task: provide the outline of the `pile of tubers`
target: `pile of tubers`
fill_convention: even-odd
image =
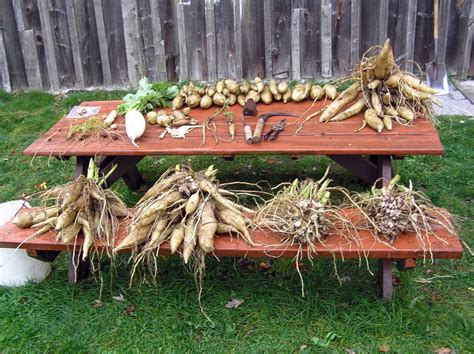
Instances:
[[[192,83],[182,86],[179,93],[172,102],[172,108],[176,110],[184,107],[208,109],[213,105],[222,106],[225,104],[231,106],[237,103],[244,107],[246,101],[251,98],[256,102],[262,102],[266,104],[270,104],[274,101],[291,102],[301,102],[309,98],[313,100],[318,100],[323,98],[334,99],[337,93],[336,88],[332,85],[328,84],[323,87],[311,82],[297,84],[291,88],[288,81],[281,81],[271,80],[267,83],[257,77],[253,82],[247,81],[239,82],[229,79],[219,81],[215,84],[198,86]]]
[[[353,69],[353,74],[347,79],[355,82],[344,91],[332,102],[325,108],[320,117],[320,122],[328,122],[341,121],[351,117],[365,110],[362,129],[367,125],[379,133],[385,129],[392,130],[393,120],[404,125],[410,124],[420,115],[433,119],[432,103],[439,104],[441,103],[433,97],[438,91],[427,86],[412,74],[401,70],[395,62],[392,48],[388,38],[378,54],[368,57],[364,55],[358,66]]]
[[[30,239],[40,235],[52,229],[56,230],[56,239],[64,243],[75,242],[81,230],[84,236],[82,250],[82,257],[84,261],[88,258],[90,251],[96,240],[100,240],[102,244],[109,247],[114,245],[119,225],[119,218],[128,216],[128,210],[120,197],[110,190],[101,188],[106,178],[100,179],[98,175],[98,169],[91,158],[88,170],[87,177],[82,175],[75,180],[67,184],[54,187],[41,194],[40,198],[44,204],[52,204],[52,206],[29,210],[15,216],[13,220],[14,224],[22,228],[39,228],[36,232],[29,237]]]
[[[214,249],[214,237],[218,234],[230,233],[241,236],[249,245],[254,245],[248,229],[249,221],[241,212],[254,212],[234,202],[227,197],[233,194],[228,191],[220,189],[214,181],[217,171],[211,166],[205,171],[194,172],[191,168],[178,165],[164,174],[145,194],[138,203],[138,208],[132,219],[129,229],[129,233],[113,251],[117,252],[122,250],[141,246],[141,252],[143,256],[150,255],[154,257],[161,244],[166,241],[170,242],[171,253],[175,253],[182,245],[182,256],[186,264],[197,247],[205,253],[211,253]]]
[[[175,128],[180,127],[186,125],[196,125],[199,123],[190,116],[190,107],[186,107],[180,110],[176,109],[170,112],[163,110],[157,112],[153,111],[146,113],[147,122],[152,125],[158,124],[163,127],[170,127]]]

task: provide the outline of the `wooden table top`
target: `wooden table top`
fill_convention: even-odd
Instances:
[[[137,140],[139,147],[133,146],[126,136],[123,116],[117,119],[118,128],[115,132],[120,133],[122,137],[116,140],[106,137],[75,142],[66,139],[66,134],[70,126],[78,123],[81,119],[72,119],[62,118],[47,132],[35,141],[24,151],[24,155],[53,156],[120,156],[171,155],[196,155],[275,154],[308,155],[442,155],[444,151],[435,127],[427,119],[419,118],[410,126],[404,126],[394,123],[393,131],[384,131],[381,135],[368,127],[356,133],[355,130],[360,127],[364,115],[360,114],[342,122],[320,123],[318,116],[308,122],[298,134],[294,135],[304,118],[286,117],[289,124],[274,142],[265,141],[250,145],[246,143],[241,118],[242,107],[236,104],[230,109],[235,113],[236,133],[235,142],[215,141],[212,131],[207,131],[206,143],[202,145],[202,132],[200,128],[195,129],[184,139],[173,139],[169,135],[162,139],[158,138],[164,129],[156,125],[148,125],[144,135]],[[286,103],[277,102],[270,105],[258,104],[259,114],[274,111],[281,111],[301,114],[311,106],[311,100],[300,103]],[[93,102],[84,102],[82,106],[101,106],[100,114],[106,114],[117,107],[122,101],[97,101]],[[228,129],[223,116],[216,117],[217,137],[224,139],[229,139]],[[191,110],[191,116],[200,122],[205,121],[217,108],[212,106],[209,110],[195,109]],[[267,120],[264,133],[268,130],[283,117],[273,117]],[[309,112],[315,112],[325,104],[319,100]],[[246,121],[253,126],[257,117],[249,117]]]
[[[358,231],[358,240],[350,242],[335,231],[323,243],[315,243],[317,257],[355,258],[364,257],[364,253],[367,258],[387,258],[398,259],[431,257],[428,252],[424,252],[414,233],[400,234],[392,246],[377,241],[369,231],[362,230]],[[225,235],[220,235],[215,238],[215,256],[256,257],[270,256],[283,257],[294,257],[298,249],[297,245],[289,246],[281,245],[281,235],[263,229],[253,231],[252,236],[257,246],[249,246],[242,238]],[[80,250],[83,241],[82,234],[76,243],[64,244],[55,240],[54,232],[48,232],[34,239],[26,240],[35,231],[30,228],[23,229],[16,226],[10,221],[0,227],[0,247],[13,248],[20,246],[24,249],[65,251],[71,252]],[[438,224],[432,227],[439,237],[439,239],[430,234],[429,239],[430,248],[433,258],[461,258],[463,251],[461,243],[457,235],[450,234]],[[118,245],[126,235],[128,222],[124,221],[120,226],[116,244]],[[169,243],[165,242],[160,248],[160,254],[165,255],[171,254]],[[96,242],[96,247],[99,251],[105,248],[100,242]],[[354,210],[345,210],[346,216],[355,215]]]

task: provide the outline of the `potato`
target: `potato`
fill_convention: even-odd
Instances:
[[[315,100],[319,100],[320,99],[324,96],[324,92],[321,86],[315,84],[311,87],[310,94],[311,99]]]
[[[185,101],[183,97],[181,96],[177,96],[173,99],[172,104],[172,109],[179,109],[183,106]]]
[[[146,113],[147,122],[150,124],[157,124],[157,118],[158,114],[154,111],[153,111]]]
[[[277,88],[279,93],[281,93],[283,96],[288,90],[288,82],[284,81],[283,81],[279,83]]]
[[[200,104],[201,97],[197,93],[193,93],[187,97],[186,102],[189,107],[194,108],[198,107]]]
[[[293,89],[291,95],[291,99],[295,102],[300,102],[304,100],[305,98],[305,86],[301,84],[297,84]]]
[[[224,81],[226,87],[229,91],[230,93],[237,94],[239,91],[239,87],[236,81],[228,79]]]
[[[268,86],[265,86],[264,90],[263,91],[260,96],[261,101],[266,104],[271,104],[273,99],[272,95]]]
[[[215,105],[219,106],[223,106],[226,101],[226,97],[221,93],[216,93],[213,97],[213,101]]]
[[[208,95],[204,95],[201,99],[200,104],[200,106],[202,109],[206,109],[212,106],[213,102],[212,98]]]

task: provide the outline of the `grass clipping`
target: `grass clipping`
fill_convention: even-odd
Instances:
[[[56,239],[64,243],[68,244],[77,242],[79,234],[82,230],[84,237],[82,248],[82,259],[85,260],[89,257],[91,248],[98,239],[101,244],[110,247],[114,245],[119,225],[118,218],[128,216],[128,211],[120,197],[110,190],[105,190],[101,187],[107,177],[99,178],[98,169],[91,158],[87,177],[82,175],[75,181],[49,189],[40,195],[43,205],[54,205],[27,211],[17,215],[13,220],[16,225],[23,228],[30,228],[38,229],[28,239],[36,237],[52,229],[56,230]]]
[[[327,178],[329,167],[322,178],[318,181],[307,179],[303,181],[296,180],[288,186],[283,188],[259,210],[255,218],[255,223],[257,227],[269,229],[282,236],[282,244],[287,246],[298,245],[298,250],[295,258],[297,271],[300,277],[302,296],[304,296],[304,283],[299,266],[299,261],[305,254],[311,261],[316,254],[316,243],[323,244],[330,233],[338,232],[350,241],[358,241],[356,230],[350,219],[346,218],[341,209],[331,203],[331,192],[341,192],[347,196],[346,191],[341,188],[330,187],[331,180]]]
[[[369,194],[355,194],[352,199],[366,212],[365,227],[369,229],[377,239],[379,241],[393,244],[399,235],[407,232],[411,232],[415,233],[416,238],[424,253],[431,253],[430,246],[430,236],[434,237],[445,244],[447,242],[436,232],[440,228],[446,230],[452,235],[455,231],[453,224],[449,215],[441,209],[434,206],[426,195],[421,192],[413,190],[411,181],[408,187],[398,184],[400,176],[396,175],[387,186],[380,188],[373,186]]]

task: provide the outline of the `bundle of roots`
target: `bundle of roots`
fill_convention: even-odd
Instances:
[[[396,175],[387,186],[380,188],[373,186],[370,194],[357,194],[353,196],[353,200],[366,212],[367,218],[365,221],[366,227],[371,230],[375,237],[382,242],[386,242],[393,243],[400,234],[408,232],[414,232],[419,243],[425,250],[429,251],[429,236],[431,235],[441,240],[433,226],[440,225],[450,233],[454,232],[453,224],[449,216],[431,203],[428,197],[421,192],[413,190],[411,182],[408,187],[398,184],[400,176]]]
[[[117,252],[129,248],[136,248],[135,264],[140,263],[146,256],[154,262],[161,244],[166,241],[170,242],[171,253],[175,253],[182,245],[181,252],[184,261],[187,265],[194,252],[200,251],[204,254],[214,252],[214,238],[216,234],[233,233],[241,236],[250,246],[254,244],[251,238],[248,228],[249,221],[241,212],[254,212],[226,198],[233,193],[218,188],[214,180],[217,171],[211,166],[205,171],[194,172],[191,168],[178,166],[174,169],[169,170],[147,191],[138,204],[138,208],[131,222],[128,235],[113,251]],[[141,246],[138,251],[137,246]]]
[[[339,95],[334,101],[325,108],[320,117],[320,122],[331,121],[342,121],[359,113],[365,111],[362,129],[367,125],[380,133],[385,129],[392,130],[393,120],[404,125],[411,124],[419,116],[424,116],[430,119],[434,119],[432,103],[439,104],[441,103],[432,96],[438,91],[427,86],[411,73],[402,71],[395,61],[392,48],[388,38],[383,47],[372,47],[364,55],[360,63],[354,68],[351,77],[342,79],[342,81],[353,80],[353,84]],[[378,54],[370,56],[368,55],[376,50],[380,50]]]
[[[99,179],[98,170],[92,158],[89,165],[87,177],[82,175],[75,181],[55,187],[41,194],[40,198],[44,207],[24,212],[17,215],[13,220],[16,225],[23,228],[31,227],[39,229],[28,238],[29,240],[52,229],[56,230],[56,239],[65,243],[75,243],[80,232],[85,236],[82,248],[82,257],[85,261],[89,255],[90,251],[96,240],[100,240],[102,244],[109,247],[114,245],[119,225],[118,218],[128,216],[128,210],[120,198],[112,190],[103,190],[102,185],[108,176]]]
[[[329,167],[322,178],[318,181],[307,179],[303,181],[296,180],[288,186],[283,187],[272,199],[267,201],[263,207],[259,209],[255,218],[255,224],[259,227],[268,229],[281,235],[283,245],[298,245],[299,247],[296,257],[296,266],[302,282],[302,294],[304,295],[304,285],[298,265],[306,249],[307,257],[311,260],[316,252],[316,243],[324,244],[325,240],[330,233],[338,232],[349,240],[357,240],[354,226],[350,219],[346,218],[341,209],[331,203],[331,192],[336,191],[348,194],[343,189],[335,187],[329,187],[331,180],[327,178]]]

